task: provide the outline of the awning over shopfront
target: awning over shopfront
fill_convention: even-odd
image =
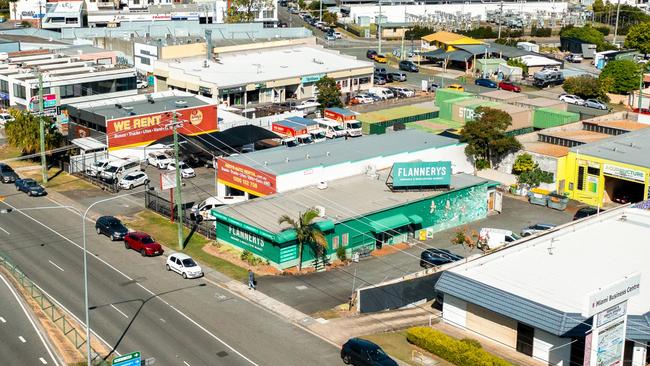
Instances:
[[[423,220],[423,219],[421,216],[417,215],[409,215],[408,217],[411,223],[415,225],[422,224]]]
[[[320,231],[324,232],[328,231],[333,230],[335,226],[333,222],[329,220],[322,220],[324,221],[319,221],[315,223],[315,225]]]
[[[379,233],[388,231],[404,226],[409,225],[411,222],[408,217],[402,214],[399,214],[392,216],[370,222],[371,230],[372,232]]]

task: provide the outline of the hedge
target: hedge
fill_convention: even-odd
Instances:
[[[479,341],[465,339],[458,340],[441,332],[428,327],[412,327],[406,331],[407,341],[458,366],[514,366],[506,361],[489,353],[481,348]]]

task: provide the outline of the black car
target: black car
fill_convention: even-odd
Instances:
[[[370,49],[366,51],[366,57],[369,59],[375,59],[373,58],[377,55],[377,51]]]
[[[419,72],[419,67],[412,61],[406,60],[404,60],[399,62],[399,69],[404,71],[415,72]]]
[[[386,354],[381,347],[370,341],[358,338],[351,338],[342,346],[341,353],[341,357],[344,363],[359,366],[398,366],[397,362],[395,361]]]
[[[597,214],[599,210],[595,207],[583,207],[578,210],[575,214],[573,218],[574,221],[577,220]],[[605,211],[605,210],[601,208],[599,212]]]
[[[123,240],[125,235],[128,233],[128,229],[124,226],[120,220],[112,216],[102,216],[97,220],[95,225],[97,234],[102,234],[108,236],[112,240]]]
[[[10,166],[6,164],[2,163],[0,163],[0,179],[1,179],[3,183],[10,183],[15,182],[16,179],[18,179],[18,176]]]
[[[420,267],[425,268],[430,268],[430,267],[443,265],[463,259],[463,257],[450,252],[449,250],[443,249],[432,248],[428,248],[421,253]]]

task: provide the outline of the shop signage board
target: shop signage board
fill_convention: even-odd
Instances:
[[[625,320],[620,320],[612,325],[598,330],[596,354],[596,366],[617,366],[622,365],[623,352],[625,341]]]
[[[596,317],[596,323],[597,327],[599,327],[607,324],[622,317],[626,314],[627,306],[627,302],[623,302],[597,314]]]
[[[109,149],[113,149],[145,145],[159,139],[173,134],[173,130],[168,126],[172,121],[169,111],[106,120],[107,132],[107,137]],[[177,109],[177,121],[183,121],[183,126],[177,129],[180,134],[193,135],[217,131],[217,115],[216,106],[212,105],[205,106]]]
[[[603,288],[590,294],[588,300],[588,307],[584,315],[588,317],[608,309],[617,304],[619,304],[640,293],[641,276],[639,272],[628,276],[622,280]]]
[[[43,108],[44,110],[50,108],[56,108],[57,104],[56,95],[54,94],[44,94],[43,97]],[[38,109],[39,108],[38,97],[39,96],[35,96],[30,99],[29,105],[29,109],[30,111],[34,111]]]
[[[448,186],[451,181],[451,176],[452,170],[450,161],[439,161],[437,162],[419,162],[397,163],[393,164],[392,171],[393,187],[414,187],[437,186]]]
[[[603,172],[608,175],[641,182],[645,182],[645,173],[642,171],[622,167],[610,164],[604,164]]]
[[[312,83],[318,81],[324,77],[326,75],[324,74],[316,74],[318,75],[313,75],[305,76],[301,77],[301,83],[303,84],[308,83]]]
[[[251,193],[257,196],[266,196],[276,193],[276,179],[275,175],[260,171],[253,168],[224,159],[219,159],[217,163],[218,167],[217,175],[219,182],[237,189]]]

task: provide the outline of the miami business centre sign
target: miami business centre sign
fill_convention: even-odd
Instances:
[[[418,187],[441,186],[450,186],[452,169],[450,161],[440,161],[438,162],[419,162],[397,163],[393,164],[392,173],[393,183],[393,187]]]

